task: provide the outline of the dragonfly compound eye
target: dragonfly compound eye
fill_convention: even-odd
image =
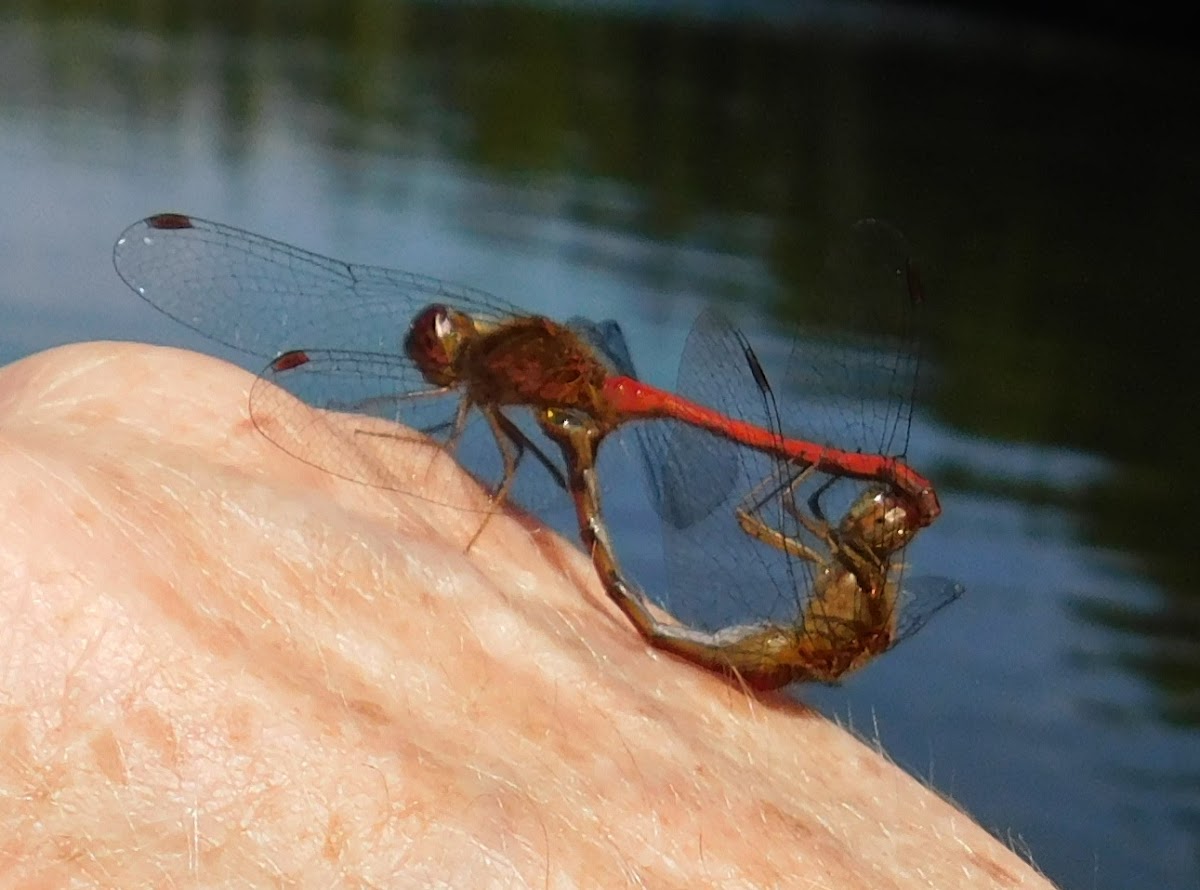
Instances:
[[[404,343],[405,352],[429,383],[439,386],[451,385],[455,382],[454,359],[458,350],[459,333],[447,307],[439,304],[433,304],[419,313],[410,327]]]

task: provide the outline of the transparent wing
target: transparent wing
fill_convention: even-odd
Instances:
[[[894,627],[893,647],[917,632],[940,610],[957,600],[966,591],[962,584],[947,578],[932,576],[924,576],[915,578],[905,578],[896,599]]]
[[[415,370],[396,355],[335,350],[305,350],[286,353],[265,368],[250,391],[250,413],[255,426],[270,440],[296,458],[342,478],[390,489],[411,490],[418,487],[417,464],[400,465],[402,442],[424,449],[444,447],[461,403],[461,393],[424,390],[411,394],[424,381],[414,380]]]
[[[734,447],[710,433],[672,420],[638,426],[639,442],[651,487],[652,501],[660,516],[673,528],[686,529],[711,513],[736,491],[741,495],[750,488],[746,467]],[[748,365],[748,342],[723,314],[711,308],[698,316],[686,341],[676,388],[679,395],[722,412],[734,411],[735,417],[760,425],[770,424],[770,415],[763,394]]]
[[[624,333],[618,322],[609,318],[598,322],[579,317],[573,317],[566,322],[567,326],[578,335],[603,359],[612,374],[633,378],[637,377],[632,358]]]
[[[890,224],[876,219],[863,219],[852,226],[848,234],[823,250],[819,270],[797,295],[798,309],[805,327],[795,333],[789,364],[780,384],[785,434],[852,452],[898,456],[907,451],[919,365],[919,315],[924,296],[916,264],[905,236]]]
[[[670,514],[672,492],[663,493],[669,508],[664,511],[663,536],[670,595],[662,602],[676,618],[691,627],[712,633],[731,626],[763,623],[794,624],[813,590],[813,565],[749,536],[737,515],[746,494],[765,480],[777,479],[781,469],[778,462],[759,451],[714,437],[710,463],[724,467],[731,463],[736,467],[730,490],[716,507],[681,527]],[[763,507],[764,523],[786,535],[796,538],[801,534],[794,517],[781,510],[778,499]],[[670,421],[669,428],[691,438],[695,431]],[[689,484],[707,487],[708,478],[688,476]],[[685,502],[689,510],[700,502],[688,496]],[[712,488],[711,499],[724,486]]]
[[[445,303],[483,318],[500,318],[521,313],[519,309],[488,293],[405,271],[342,262],[233,227],[180,214],[166,213],[149,217],[126,228],[115,244],[113,254],[116,271],[132,290],[160,311],[211,339],[244,352],[267,358],[307,343],[318,343],[327,348],[379,353],[400,351],[401,341],[415,313],[430,303]]]
[[[662,516],[670,593],[662,602],[679,621],[709,633],[733,625],[770,621],[791,623],[812,584],[811,567],[747,536],[737,513],[747,495],[765,483],[783,484],[801,469],[784,464],[773,456],[675,420],[659,419],[638,424],[638,442],[656,510]],[[770,431],[777,428],[769,387],[749,341],[718,311],[709,309],[696,320],[685,345],[677,389],[679,395]],[[765,523],[787,535],[798,536],[801,532],[794,516],[782,510],[782,501],[769,499],[757,512]]]

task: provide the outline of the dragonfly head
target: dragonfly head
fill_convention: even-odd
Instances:
[[[918,515],[906,499],[887,490],[875,488],[867,491],[854,503],[838,527],[839,534],[847,539],[860,542],[882,559],[902,549],[921,526]]]
[[[442,304],[432,304],[420,312],[411,325],[404,342],[405,353],[430,384],[437,386],[450,386],[459,383],[458,360],[463,344],[477,331],[470,315],[452,309]]]

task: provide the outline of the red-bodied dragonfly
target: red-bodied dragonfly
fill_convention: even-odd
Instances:
[[[450,451],[490,486],[493,505],[511,495],[519,461],[529,451],[561,487],[562,473],[508,411],[516,407],[586,418],[601,437],[629,420],[668,416],[771,453],[860,478],[876,479],[904,490],[920,523],[929,523],[939,509],[930,483],[892,456],[843,451],[797,439],[786,439],[637,381],[616,323],[558,322],[528,313],[485,292],[404,271],[345,263],[235,228],[176,213],[162,213],[136,223],[120,236],[113,251],[116,270],[133,290],[165,314],[220,343],[271,360],[250,392],[250,417],[266,437],[297,458],[343,478],[415,494],[421,481],[380,455],[378,445],[392,439]],[[314,410],[300,414],[287,392]],[[419,430],[406,433],[397,423]]]
[[[607,378],[633,376],[632,363],[617,323],[576,320],[563,324],[527,312],[484,292],[399,270],[345,263],[239,229],[177,213],[161,213],[131,225],[116,242],[113,261],[121,278],[156,309],[215,341],[269,361],[250,391],[250,416],[257,428],[284,451],[333,475],[468,509],[479,502],[466,490],[434,491],[420,477],[424,462],[391,459],[397,444],[453,454],[490,488],[492,507],[506,501],[523,454],[532,453],[545,471],[518,500],[539,502],[549,479],[562,486],[562,471],[544,455],[512,408],[550,406],[578,410],[604,424],[615,423],[600,392]]]

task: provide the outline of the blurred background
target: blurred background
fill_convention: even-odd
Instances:
[[[111,244],[128,224],[156,210],[186,210],[344,259],[399,267],[482,288],[537,312],[620,319],[641,376],[670,387],[690,323],[704,305],[719,304],[772,348],[773,331],[822,311],[806,282],[814,251],[860,216],[885,218],[903,230],[921,260],[925,283],[923,395],[913,433],[912,462],[938,483],[945,514],[912,549],[915,569],[960,580],[968,593],[911,641],[837,688],[797,688],[796,695],[853,728],[963,808],[1065,888],[1195,887],[1200,869],[1200,594],[1195,588],[1200,490],[1194,453],[1197,265],[1193,257],[1200,189],[1200,74],[1182,35],[1150,7],[1096,7],[1087,21],[1015,15],[1013,6],[790,2],[419,3],[297,0],[74,2],[22,0],[0,12],[0,361],[77,339],[140,339],[225,353],[147,307],[112,272]],[[612,512],[652,537],[658,520],[631,501]]]

